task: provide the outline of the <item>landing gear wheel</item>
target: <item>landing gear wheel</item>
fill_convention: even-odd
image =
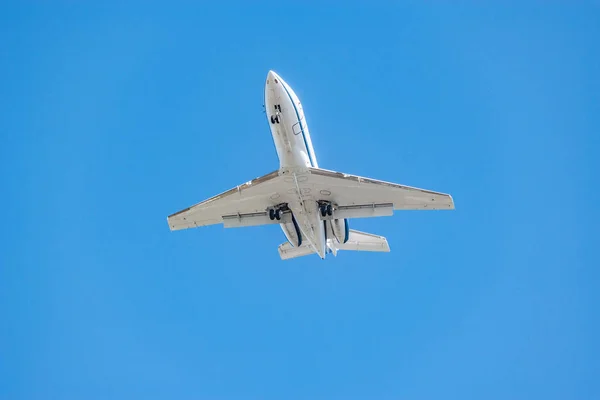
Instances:
[[[274,116],[274,121],[278,124],[280,123],[279,116],[277,115]]]
[[[279,209],[275,211],[275,217],[278,221],[279,220],[281,219],[281,215],[282,213],[280,209]]]
[[[269,212],[269,216],[270,220],[274,220],[275,218],[275,211],[274,209],[270,209]]]
[[[271,116],[270,119],[272,124],[275,124],[275,120],[274,116]]]
[[[320,205],[320,212],[322,217],[325,217],[327,213],[326,205]]]
[[[327,204],[326,207],[326,212],[328,216],[332,216],[333,210],[332,211],[332,206],[331,204]]]

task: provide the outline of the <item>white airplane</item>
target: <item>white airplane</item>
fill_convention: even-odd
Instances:
[[[390,248],[385,237],[349,229],[348,219],[393,215],[393,210],[443,210],[454,209],[453,199],[450,195],[319,168],[301,103],[291,87],[273,71],[269,71],[265,86],[265,108],[280,163],[278,170],[240,185],[188,208],[167,217],[171,231],[222,223],[225,228],[278,224],[288,240],[277,248],[282,260],[313,254],[317,254],[323,260],[328,252],[336,256],[339,250],[389,252]]]

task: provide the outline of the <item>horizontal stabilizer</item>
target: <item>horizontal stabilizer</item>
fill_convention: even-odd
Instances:
[[[288,242],[286,242],[281,244],[278,248],[279,253],[282,260],[290,259],[308,255],[315,253],[310,245],[303,245],[299,247],[294,247]]]
[[[385,237],[367,233],[361,232],[354,230],[350,230],[348,241],[345,243],[339,243],[335,245],[338,250],[370,251],[375,252],[389,252],[390,250],[388,243]]]

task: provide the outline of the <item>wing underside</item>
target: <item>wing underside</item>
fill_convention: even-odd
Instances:
[[[379,209],[389,208],[396,210],[443,210],[454,209],[454,203],[452,197],[447,194],[353,175],[321,169],[310,168],[310,177],[309,181],[315,191],[321,194],[325,201],[328,197],[342,208],[350,209],[367,208],[379,205]]]
[[[316,168],[292,171],[275,171],[235,187],[218,195],[169,216],[168,221],[171,231],[223,223],[225,227],[235,227],[285,223],[291,219],[291,214],[288,210],[283,214],[281,220],[270,220],[268,212],[269,208],[286,202],[327,201],[336,205],[334,216],[322,218],[355,218],[393,215],[393,210],[444,210],[455,209],[452,197],[446,194],[348,174]]]
[[[246,225],[258,225],[271,223],[266,212],[267,207],[277,202],[271,199],[277,193],[281,186],[281,178],[277,170],[271,173],[247,182],[211,198],[171,215],[167,219],[171,230],[177,230],[230,222],[236,218],[244,217],[244,221],[255,221]]]

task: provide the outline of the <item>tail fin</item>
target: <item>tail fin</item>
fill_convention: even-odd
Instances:
[[[339,250],[370,251],[375,252],[389,252],[390,250],[388,243],[385,237],[353,230],[350,230],[348,240],[344,243],[335,243],[335,247]]]

